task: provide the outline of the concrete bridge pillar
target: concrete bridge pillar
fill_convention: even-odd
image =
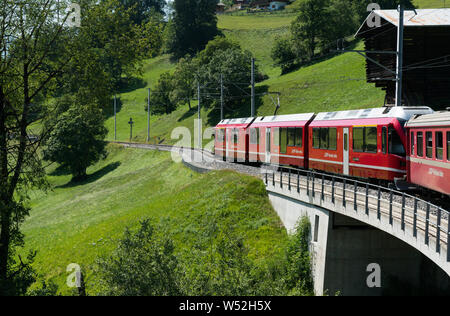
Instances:
[[[315,288],[317,295],[359,295],[375,296],[382,295],[412,295],[416,294],[429,295],[450,295],[450,279],[444,271],[417,250],[390,234],[344,215],[328,210],[270,190],[268,194],[274,208],[288,231],[292,231],[300,218],[305,215],[310,219],[311,225],[310,247]],[[379,284],[377,284],[377,270],[369,269],[375,265],[379,268]],[[367,283],[368,277],[372,282]]]

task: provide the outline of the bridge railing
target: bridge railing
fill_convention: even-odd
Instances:
[[[343,177],[314,171],[282,167],[278,167],[276,171],[267,169],[263,171],[265,185],[279,185],[281,189],[303,193],[312,198],[319,196],[323,202],[327,196],[335,206],[339,199],[344,208],[353,207],[356,213],[362,209],[367,216],[375,214],[379,221],[383,217],[388,217],[389,223],[392,227],[395,221],[400,224],[401,230],[405,232],[406,226],[410,227],[414,238],[418,238],[418,230],[423,234],[425,244],[430,247],[430,240],[435,240],[436,253],[441,253],[441,247],[450,244],[450,220],[449,212],[438,206],[412,195],[386,187]],[[450,262],[450,251],[447,251],[447,262]]]

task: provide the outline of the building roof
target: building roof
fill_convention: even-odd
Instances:
[[[450,126],[450,111],[443,111],[441,112],[436,112],[432,114],[426,115],[421,115],[414,117],[408,122],[406,126],[409,127],[416,127],[439,126],[446,126],[446,127]]]
[[[412,11],[409,10],[404,12],[404,27],[418,27],[441,26],[450,26],[450,9],[420,9]],[[399,12],[396,10],[374,10],[368,17],[358,31],[356,37],[362,30],[366,28],[368,20],[373,20],[374,16],[380,17],[386,21],[398,27],[399,23]]]

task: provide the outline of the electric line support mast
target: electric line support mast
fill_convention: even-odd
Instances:
[[[403,71],[404,41],[404,8],[403,4],[398,6],[399,18],[399,23],[397,33],[397,51],[378,51],[356,50],[346,50],[343,46],[343,40],[338,40],[337,45],[337,50],[333,50],[333,51],[342,53],[351,52],[357,53],[363,57],[367,60],[375,64],[395,76],[396,77],[391,79],[396,82],[396,97],[395,106],[401,106],[402,104]],[[397,59],[396,64],[396,71],[395,71],[383,65],[374,59],[368,56],[370,54],[395,54]],[[340,43],[342,43],[342,47],[340,47]],[[418,13],[414,10],[413,10],[416,14]]]

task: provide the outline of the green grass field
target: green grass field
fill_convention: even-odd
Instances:
[[[148,217],[157,223],[164,222],[167,226],[176,243],[177,252],[187,251],[197,240],[196,236],[201,232],[206,221],[217,216],[232,223],[239,233],[245,237],[245,241],[250,250],[249,256],[257,261],[262,261],[280,255],[281,245],[287,240],[287,236],[265,193],[263,183],[258,179],[228,171],[223,171],[202,175],[197,174],[182,165],[172,162],[169,153],[132,149],[125,149],[116,145],[109,145],[109,157],[88,169],[89,179],[84,183],[77,185],[70,183],[70,176],[58,169],[50,171],[49,180],[53,190],[47,194],[40,192],[32,192],[32,212],[23,227],[27,249],[36,249],[38,253],[34,266],[43,279],[50,279],[57,283],[62,294],[69,294],[70,290],[65,284],[67,276],[66,268],[69,263],[77,263],[87,270],[87,288],[90,294],[95,294],[95,277],[91,273],[92,264],[99,255],[110,253],[127,226],[136,227],[141,219]]]
[[[255,16],[241,15],[237,16],[227,15],[219,15],[219,26],[227,37],[237,42],[244,48],[253,53],[261,70],[268,75],[269,79],[257,85],[257,93],[274,92],[281,92],[279,114],[286,114],[316,111],[328,111],[351,108],[361,108],[383,106],[384,92],[365,81],[365,61],[362,57],[350,53],[325,59],[313,65],[302,68],[286,75],[281,75],[280,67],[275,67],[270,56],[272,47],[277,37],[288,33],[290,24],[295,15],[290,15],[267,15]],[[145,143],[147,131],[147,116],[144,110],[148,87],[154,86],[161,72],[173,70],[174,64],[170,63],[168,55],[146,61],[142,78],[144,84],[119,95],[123,103],[117,117],[117,140],[122,141],[128,140],[130,136],[130,128],[128,122],[131,116],[134,122],[133,141]],[[197,117],[196,109],[189,110],[187,105],[180,107],[170,115],[152,116],[151,121],[151,142],[162,142],[172,144],[177,141],[171,139],[171,133],[174,128],[182,126],[189,128],[192,134],[194,121]],[[273,115],[275,108],[276,95],[259,97],[256,102],[258,115]],[[213,126],[218,122],[219,111],[202,108],[202,118],[209,118],[203,121],[204,127]],[[250,115],[250,98],[240,111],[233,113],[225,110],[226,117],[246,116]],[[107,139],[114,140],[114,121],[111,116],[106,123],[109,132]],[[196,108],[196,100],[191,103]]]
[[[450,6],[450,1],[448,0],[413,0],[414,5],[418,8],[420,9],[435,8],[445,8],[445,7],[449,8]]]

